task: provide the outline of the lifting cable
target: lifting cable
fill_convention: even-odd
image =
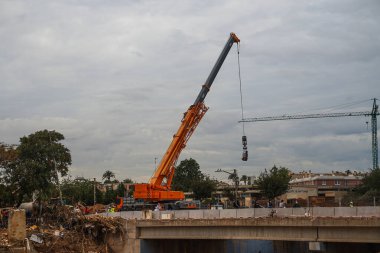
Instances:
[[[238,66],[238,72],[240,89],[240,93],[241,111],[241,115],[243,121],[244,119],[244,109],[243,105],[242,86],[241,76],[240,59],[240,43],[237,43],[237,48]],[[247,138],[245,134],[245,128],[244,121],[242,122],[243,126],[242,130],[243,130],[242,142],[243,150],[242,159],[243,161],[247,161],[248,159],[247,142]]]

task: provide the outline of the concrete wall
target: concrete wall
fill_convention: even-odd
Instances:
[[[184,210],[151,212],[151,217],[142,211],[117,212],[115,213],[104,213],[105,216],[118,216],[127,219],[162,219],[162,217],[167,218],[168,216],[162,214],[169,214],[174,219],[213,219],[236,218],[253,218],[273,216],[284,217],[309,216],[316,217],[380,217],[380,207],[375,207],[367,206],[365,207],[317,207],[303,208],[305,207],[297,208],[256,208],[234,209],[212,210],[208,209],[202,210]]]
[[[148,253],[181,253],[186,252],[209,253],[273,253],[273,241],[247,240],[141,240],[141,252]]]

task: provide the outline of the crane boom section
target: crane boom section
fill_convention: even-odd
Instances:
[[[221,53],[207,79],[196,99],[193,105],[195,105],[201,102],[203,102],[207,94],[210,89],[212,84],[222,65],[231,48],[234,43],[238,43],[241,41],[240,40],[234,33],[230,33],[230,36],[225,45]]]
[[[146,200],[158,200],[156,201],[174,199],[178,196],[178,199],[183,199],[183,192],[178,192],[170,191],[175,169],[175,165],[179,157],[181,152],[185,147],[187,142],[195,130],[204,115],[208,109],[205,105],[204,100],[211,86],[231,48],[234,43],[239,43],[240,41],[238,37],[233,33],[231,33],[225,45],[212,70],[193,104],[188,109],[184,115],[179,128],[173,138],[171,143],[163,157],[159,165],[150,180],[148,184],[137,184],[135,188],[135,197]]]
[[[350,116],[371,116],[372,144],[372,153],[373,169],[379,168],[378,163],[378,153],[377,130],[377,116],[380,115],[378,110],[378,106],[376,102],[377,98],[373,98],[373,104],[372,111],[356,112],[331,113],[323,114],[316,114],[294,115],[273,116],[267,117],[245,118],[238,122],[262,122],[266,121],[287,120],[300,119],[321,118],[345,117]]]
[[[174,167],[182,150],[185,148],[187,142],[195,130],[208,108],[202,103],[198,103],[200,104],[190,106],[186,113],[185,113],[180,126],[177,132],[173,137],[173,139],[162,160],[154,174],[149,183],[155,188],[159,189],[166,190],[170,189],[173,176],[174,176]]]
[[[370,116],[373,114],[370,112],[348,112],[346,113],[336,113],[320,114],[316,114],[296,115],[291,115],[275,116],[265,117],[247,118],[240,121],[238,122],[256,122],[265,121],[282,120],[301,119],[316,118],[337,117],[358,116]]]

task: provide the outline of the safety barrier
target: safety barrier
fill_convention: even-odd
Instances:
[[[234,209],[212,210],[208,209],[194,210],[157,211],[126,211],[110,213],[103,213],[102,215],[114,217],[115,216],[127,219],[214,219],[237,218],[254,218],[275,216],[282,217],[313,216],[311,217],[380,217],[380,206],[361,206],[359,207],[314,207],[306,208],[302,207],[298,208],[254,208]]]

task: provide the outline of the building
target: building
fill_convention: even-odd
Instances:
[[[341,200],[347,192],[358,186],[362,183],[363,174],[353,174],[338,172],[334,172],[326,174],[317,174],[309,172],[309,173],[302,172],[297,174],[292,175],[292,179],[290,182],[290,188],[284,197],[288,203],[293,203],[295,200],[307,202],[305,204],[313,206],[326,206],[339,205]]]

